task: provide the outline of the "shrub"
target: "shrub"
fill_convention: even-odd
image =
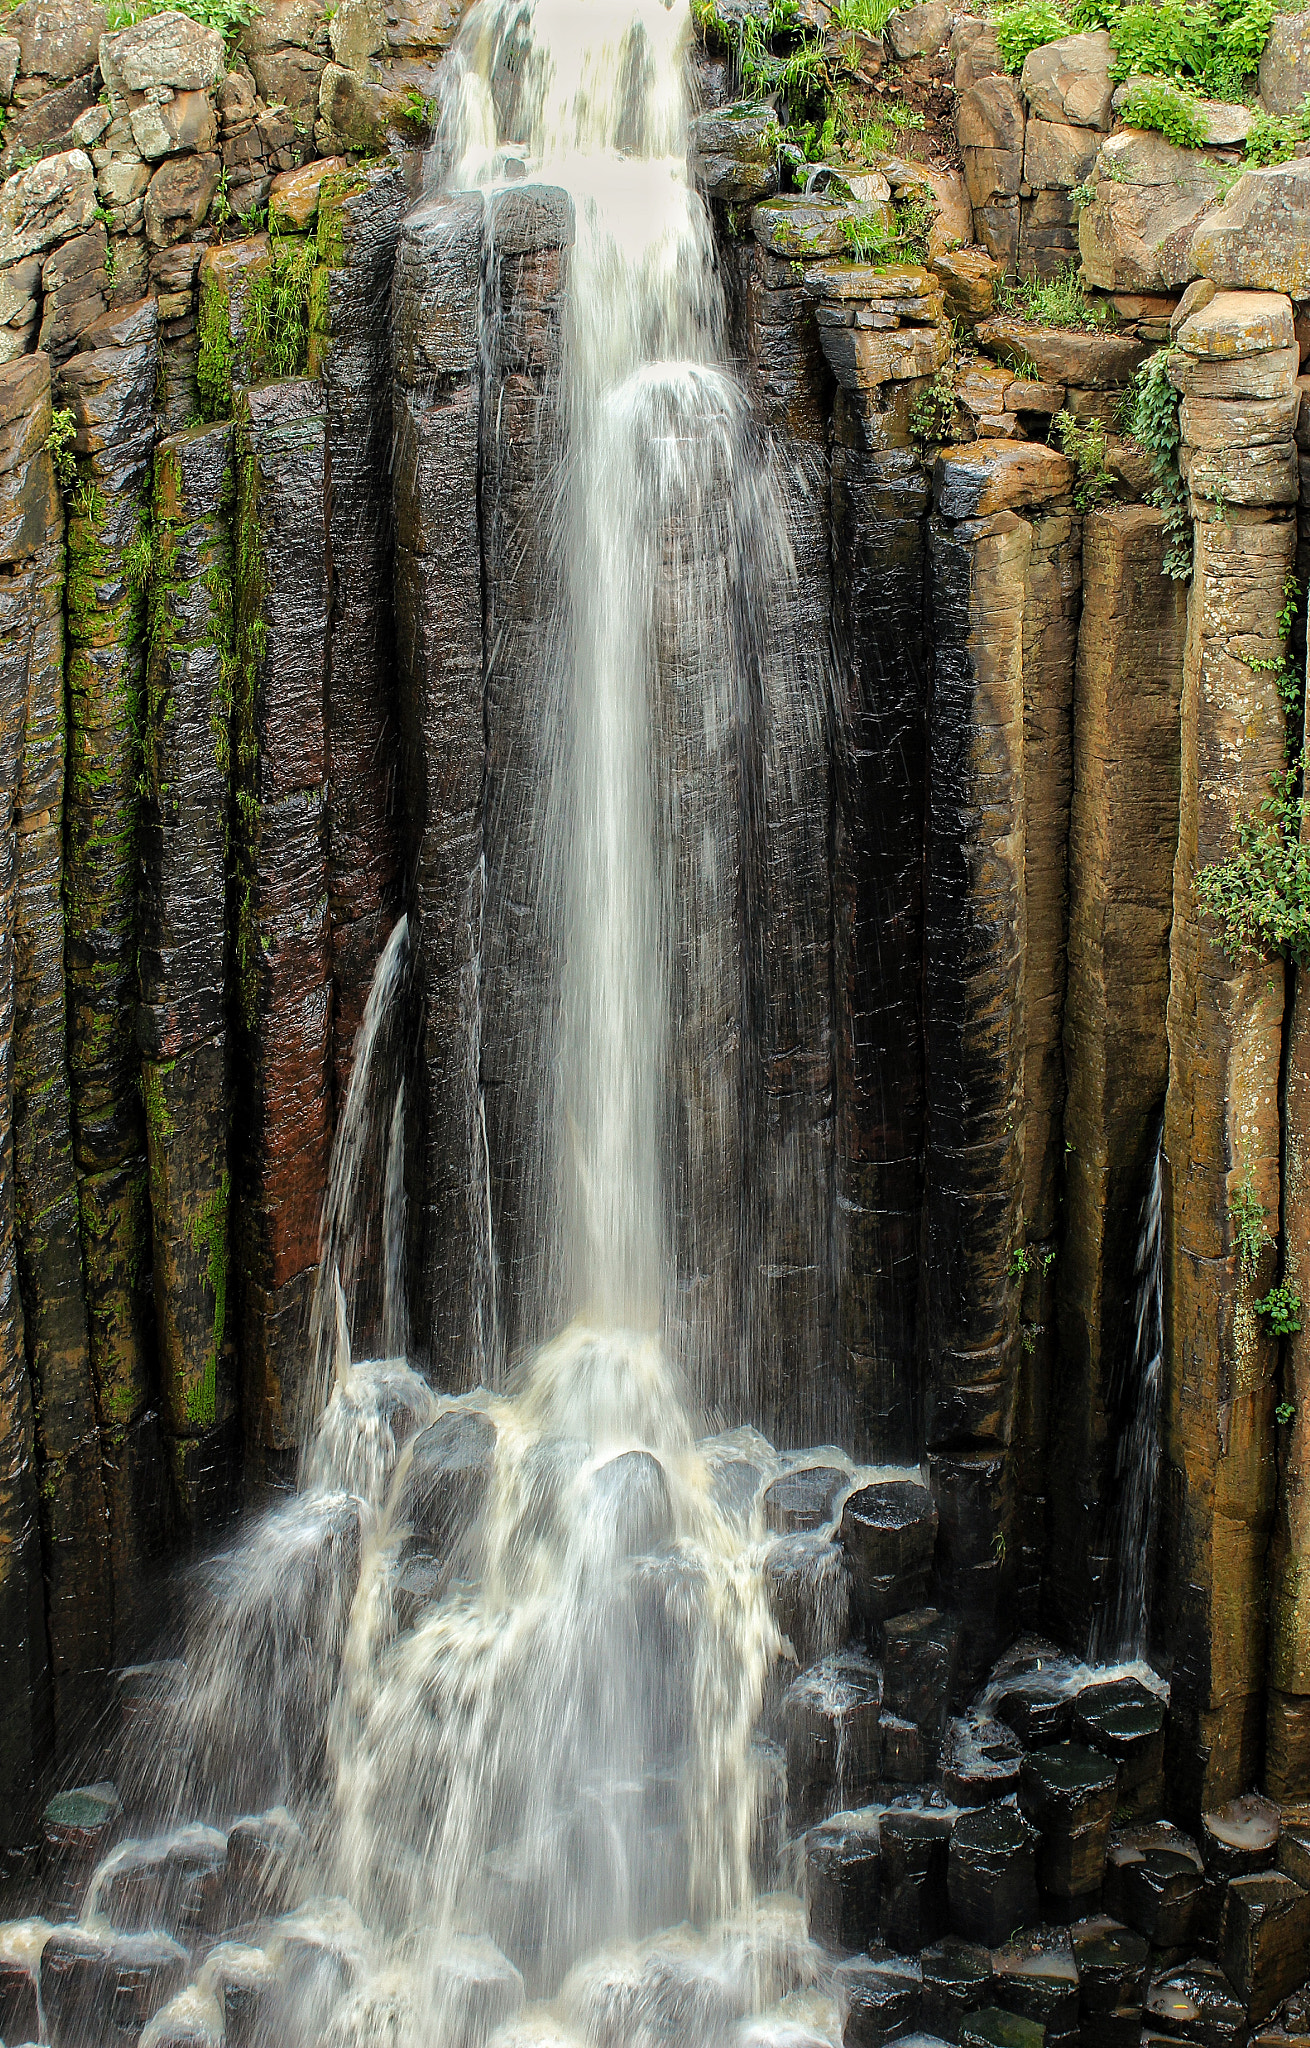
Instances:
[[[1237,821],[1235,851],[1227,861],[1207,865],[1197,876],[1197,893],[1202,907],[1220,925],[1220,942],[1234,963],[1249,953],[1261,958],[1276,954],[1301,966],[1310,966],[1310,849],[1302,843],[1303,809],[1296,766],[1273,775],[1269,793],[1255,813]]]
[[[1233,1228],[1235,1247],[1241,1272],[1249,1279],[1254,1279],[1264,1249],[1272,1240],[1267,1228],[1264,1208],[1259,1199],[1248,1166],[1242,1186],[1229,1205],[1229,1215]]]
[[[953,367],[948,364],[930,381],[915,401],[909,414],[909,428],[913,438],[926,444],[938,444],[949,440],[954,422],[956,399]]]
[[[111,31],[122,29],[163,11],[176,11],[206,26],[220,31],[230,51],[241,30],[263,11],[256,0],[108,0],[106,11],[107,28]]]
[[[1044,280],[1035,278],[998,287],[996,300],[997,308],[1036,325],[1072,329],[1094,329],[1106,324],[1112,316],[1108,309],[1087,298],[1076,267],[1070,266],[1056,278]]]
[[[1187,488],[1182,478],[1179,459],[1181,436],[1179,421],[1180,395],[1167,377],[1168,351],[1160,348],[1139,367],[1129,387],[1124,410],[1126,428],[1131,437],[1150,455],[1155,481],[1150,501],[1164,511],[1166,546],[1162,565],[1165,573],[1176,580],[1189,580],[1192,568],[1192,537]]]
[[[1090,512],[1115,490],[1115,480],[1107,466],[1107,436],[1099,417],[1080,422],[1065,410],[1055,416],[1053,426],[1065,455],[1075,464],[1076,476],[1073,495],[1076,507],[1081,512]]]
[[[1135,87],[1128,94],[1121,109],[1122,119],[1127,126],[1161,132],[1175,146],[1191,149],[1202,148],[1207,138],[1207,125],[1191,97],[1163,82],[1153,80]]]
[[[1126,6],[1115,0],[1078,0],[1073,11],[1075,26],[1105,28],[1110,34],[1115,54],[1113,75],[1121,80],[1135,74],[1192,83],[1208,96],[1229,100],[1241,97],[1247,80],[1256,72],[1275,12],[1275,0],[1159,0],[1133,0]]]
[[[1070,33],[1069,23],[1052,0],[1019,0],[1000,15],[995,24],[997,44],[1002,60],[1010,71],[1018,72],[1030,51]]]
[[[1299,1333],[1302,1327],[1301,1316],[1302,1303],[1298,1293],[1290,1284],[1283,1282],[1271,1289],[1268,1295],[1255,1304],[1257,1313],[1267,1318],[1272,1334],[1281,1338]]]
[[[77,484],[77,471],[73,443],[76,430],[73,412],[67,408],[55,408],[52,413],[50,430],[47,436],[45,445],[51,456],[57,479],[62,490],[70,491]]]
[[[1310,140],[1310,95],[1306,96],[1300,109],[1288,116],[1259,112],[1246,139],[1244,154],[1246,163],[1259,167],[1290,160],[1298,143]]]
[[[891,15],[895,10],[898,0],[839,0],[832,17],[833,25],[838,31],[850,32],[860,30],[874,36],[881,36]]]

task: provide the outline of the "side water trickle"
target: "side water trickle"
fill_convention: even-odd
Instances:
[[[1135,1260],[1131,1329],[1132,1344],[1125,1377],[1128,1424],[1119,1435],[1115,1453],[1113,1503],[1107,1547],[1107,1592],[1093,1618],[1088,1655],[1092,1664],[1144,1658],[1148,1644],[1161,1443],[1161,1410],[1164,1371],[1163,1342],[1164,1249],[1161,1140],[1154,1152],[1142,1210]]]

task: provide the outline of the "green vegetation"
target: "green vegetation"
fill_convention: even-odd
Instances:
[[[1161,348],[1145,361],[1135,373],[1125,401],[1124,418],[1128,434],[1150,455],[1155,479],[1150,501],[1164,511],[1166,547],[1162,565],[1165,573],[1176,580],[1190,580],[1192,568],[1192,537],[1187,488],[1182,478],[1179,460],[1181,433],[1178,419],[1181,396],[1168,378],[1169,351]]]
[[[405,118],[424,134],[430,134],[435,127],[439,111],[439,101],[434,97],[426,97],[416,88],[411,88],[405,96],[401,107]]]
[[[1126,126],[1160,132],[1175,146],[1192,149],[1202,147],[1207,139],[1206,124],[1191,96],[1162,81],[1150,80],[1130,89],[1121,109],[1122,118]]]
[[[1276,10],[1275,0],[1159,0],[1128,0],[1077,0],[1065,10],[1048,0],[1018,0],[1001,11],[996,24],[998,47],[1007,66],[1017,72],[1030,50],[1072,32],[1103,28],[1109,32],[1115,55],[1113,74],[1118,81],[1133,76],[1167,80],[1208,97],[1229,101],[1242,98],[1258,66]]]
[[[64,492],[72,490],[77,482],[76,460],[73,445],[76,429],[73,413],[69,408],[55,408],[52,413],[50,430],[44,443],[51,456],[58,483]]]
[[[1310,140],[1310,95],[1306,96],[1300,109],[1288,116],[1259,111],[1246,140],[1244,154],[1246,163],[1259,167],[1286,161],[1292,157],[1298,144]]]
[[[842,224],[842,233],[850,254],[857,260],[879,266],[909,262],[922,262],[925,258],[925,238],[932,219],[931,207],[920,194],[911,193],[905,200],[867,211],[847,219]]]
[[[1285,1401],[1279,1403],[1275,1410],[1275,1417],[1278,1424],[1283,1427],[1288,1426],[1295,1418],[1297,1412],[1295,1404]]]
[[[230,1176],[225,1169],[218,1184],[205,1200],[192,1226],[192,1250],[206,1255],[206,1280],[215,1300],[211,1342],[200,1381],[187,1389],[186,1412],[188,1421],[201,1427],[213,1426],[216,1411],[217,1371],[225,1333],[227,1288],[229,1264],[228,1239],[228,1218],[230,1195]]]
[[[1302,1327],[1301,1316],[1302,1304],[1300,1296],[1290,1284],[1283,1282],[1271,1289],[1268,1295],[1255,1304],[1257,1313],[1267,1318],[1272,1335],[1282,1338],[1299,1333]]]
[[[862,31],[873,36],[881,36],[891,15],[901,0],[839,0],[832,14],[833,27],[839,32]]]
[[[909,425],[912,438],[926,444],[941,444],[950,440],[955,417],[956,397],[953,365],[948,363],[934,377],[916,399],[910,411]]]
[[[1018,72],[1030,51],[1071,32],[1069,22],[1052,0],[1016,0],[1016,4],[1006,8],[996,21],[996,39],[1001,58],[1009,70]]]
[[[1053,426],[1063,452],[1075,465],[1074,501],[1078,510],[1085,513],[1093,510],[1115,490],[1116,482],[1107,465],[1107,434],[1098,416],[1080,422],[1065,410],[1055,416]]]
[[[1254,1186],[1249,1165],[1242,1185],[1229,1204],[1229,1217],[1233,1228],[1234,1246],[1241,1271],[1248,1280],[1255,1279],[1263,1251],[1272,1241],[1267,1227],[1265,1211]]]
[[[233,400],[232,377],[231,305],[227,285],[218,277],[208,273],[201,280],[198,314],[197,396],[201,413],[206,421],[230,416]]]
[[[245,312],[252,365],[257,365],[261,373],[278,378],[292,377],[304,370],[308,344],[310,292],[317,250],[315,238],[271,233],[272,263],[253,278]]]
[[[1089,300],[1076,267],[1072,265],[1056,278],[1047,280],[1036,278],[998,286],[995,299],[997,310],[1036,325],[1069,329],[1096,330],[1113,321],[1113,309],[1108,303]]]
[[[1310,849],[1302,843],[1303,807],[1298,764],[1272,776],[1270,790],[1255,813],[1237,821],[1235,853],[1225,862],[1208,864],[1197,876],[1198,901],[1221,928],[1220,942],[1230,957],[1279,955],[1301,966],[1310,966]]]
[[[107,0],[106,15],[108,29],[112,32],[130,26],[163,11],[176,11],[222,34],[230,51],[241,30],[263,11],[256,0]]]

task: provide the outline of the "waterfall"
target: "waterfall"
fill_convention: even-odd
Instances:
[[[1092,1663],[1128,1661],[1146,1656],[1157,1509],[1157,1485],[1161,1451],[1160,1414],[1163,1389],[1163,1307],[1164,1261],[1161,1136],[1155,1148],[1142,1207],[1135,1254],[1130,1351],[1124,1383],[1131,1402],[1130,1421],[1117,1438],[1107,1564],[1109,1589],[1093,1618],[1088,1653]]]

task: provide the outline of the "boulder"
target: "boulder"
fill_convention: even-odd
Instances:
[[[1173,336],[1178,348],[1188,355],[1221,361],[1289,348],[1295,339],[1292,305],[1286,296],[1277,292],[1213,291],[1204,304],[1196,304]]]
[[[970,323],[987,317],[993,309],[996,287],[1001,274],[995,261],[985,248],[968,247],[932,256],[930,267],[933,274],[943,286],[947,311],[953,318]]]
[[[947,0],[924,0],[922,4],[901,9],[891,15],[886,26],[885,34],[895,56],[902,63],[917,57],[931,55],[941,48],[951,30],[952,10]]]
[[[849,1475],[844,1469],[816,1464],[785,1473],[769,1485],[764,1496],[764,1515],[766,1527],[776,1534],[789,1535],[816,1531],[827,1527],[833,1519],[837,1499],[850,1483]]]
[[[459,0],[388,0],[386,11],[387,49],[393,60],[434,59],[449,46],[454,37],[464,10]]]
[[[692,123],[690,139],[690,167],[693,178],[708,197],[734,204],[753,202],[777,190],[777,122],[773,112],[767,108],[738,107],[702,114]]]
[[[913,2031],[919,2016],[921,1973],[917,1957],[880,1955],[875,1958],[865,1957],[840,1965],[833,1975],[832,1991],[836,1999],[844,2048],[882,2048],[882,2044]]]
[[[1006,73],[983,78],[958,96],[956,112],[956,129],[966,185],[972,206],[978,210],[997,198],[1017,197],[1023,175],[1024,111],[1016,84]]]
[[[324,59],[316,53],[294,47],[251,56],[250,65],[260,95],[269,107],[281,108],[281,118],[303,134],[311,129],[321,105],[322,81],[326,67]],[[398,88],[391,97],[400,97]],[[382,88],[372,87],[374,93]]]
[[[421,1540],[442,1555],[458,1543],[480,1514],[494,1470],[496,1431],[488,1417],[476,1410],[451,1408],[415,1439],[400,1514]]]
[[[1207,2048],[1237,2048],[1246,2036],[1246,2010],[1219,1967],[1209,1962],[1186,1963],[1159,1976],[1150,1984],[1145,2007],[1145,2027],[1205,2044]]]
[[[1016,510],[1046,503],[1071,491],[1074,466],[1057,451],[1041,444],[989,447],[977,443],[946,451],[937,458],[934,470],[934,493],[941,516],[953,519],[975,519],[1003,509]]]
[[[1275,399],[1295,389],[1300,353],[1294,345],[1246,357],[1219,359],[1192,356],[1175,348],[1168,360],[1169,381],[1188,398],[1223,399]]]
[[[196,230],[206,218],[218,184],[220,160],[217,154],[175,156],[167,159],[152,178],[145,200],[145,230],[148,243],[156,250],[192,239]]]
[[[1304,228],[1310,209],[1310,157],[1296,157],[1287,162],[1245,171],[1223,204],[1198,225],[1190,239],[1188,274],[1210,277],[1218,286],[1285,293],[1298,300],[1310,296],[1310,239]]]
[[[840,255],[850,248],[846,225],[866,221],[871,209],[856,202],[825,204],[803,197],[787,195],[753,208],[750,225],[757,241],[773,255],[806,261]]]
[[[1089,175],[1100,146],[1100,137],[1095,130],[1041,119],[1034,116],[1027,121],[1024,145],[1024,180],[1035,191],[1055,188],[1068,189],[1084,182]]]
[[[1020,1772],[1019,1807],[1042,1836],[1038,1870],[1044,1889],[1063,1900],[1100,1890],[1116,1797],[1118,1773],[1114,1761],[1077,1743],[1062,1743],[1027,1756]]]
[[[1079,2006],[1084,2020],[1132,2008],[1135,2021],[1145,1996],[1151,1946],[1143,1935],[1102,1914],[1075,1923],[1069,1933],[1079,1981]]]
[[[1062,1928],[1027,1929],[997,1951],[993,1958],[996,2002],[1003,2010],[1042,2027],[1051,2043],[1078,2038],[1079,2025],[1079,1979],[1070,1937]]]
[[[131,110],[129,118],[133,139],[142,158],[149,162],[156,162],[171,154],[214,149],[218,133],[217,118],[212,100],[207,91],[178,91],[162,103],[149,99]]]
[[[1019,1811],[1010,1804],[994,1803],[963,1814],[955,1825],[949,1853],[948,1886],[951,1916],[954,1932],[994,1948],[1007,1941],[1017,1928],[1033,1921],[1037,1915],[1036,1861],[1038,1835]]]
[[[325,178],[349,170],[348,161],[340,156],[316,159],[298,168],[277,174],[272,181],[268,204],[269,225],[272,232],[301,233],[309,228],[317,216],[320,190]]]
[[[932,1745],[934,1762],[936,1746],[944,1730],[958,1661],[959,1629],[955,1619],[935,1608],[925,1607],[888,1618],[883,1629],[884,1707],[917,1725]]]
[[[71,80],[91,71],[97,60],[106,19],[104,6],[88,4],[88,0],[68,0],[68,4],[52,4],[52,0],[25,0],[5,16],[6,32],[19,44],[21,74],[56,80]]]
[[[97,204],[93,166],[85,152],[78,149],[50,157],[6,179],[0,191],[0,269],[48,248],[90,226]]]
[[[881,1480],[852,1492],[844,1504],[839,1535],[850,1562],[853,1602],[862,1620],[880,1622],[918,1606],[926,1593],[932,1569],[937,1529],[937,1513],[929,1487],[916,1477],[912,1479]]]
[[[1275,1862],[1281,1822],[1278,1806],[1254,1793],[1234,1798],[1219,1809],[1202,1814],[1200,1846],[1207,1874],[1225,1880],[1269,1869]]]
[[[966,16],[958,22],[948,47],[954,66],[954,84],[957,96],[986,77],[1006,75],[1006,66],[1000,55],[993,24],[976,17]]]
[[[976,1807],[1008,1796],[1017,1790],[1023,1753],[1019,1740],[1003,1722],[976,1712],[949,1721],[942,1749],[941,1774],[943,1787],[949,1797],[962,1806]]]
[[[127,111],[127,96],[166,87],[176,91],[212,91],[227,73],[223,37],[219,32],[174,10],[149,17],[116,33],[102,37],[99,47],[100,66],[114,113]]]
[[[1066,330],[1040,327],[1002,314],[987,321],[977,329],[977,340],[988,352],[1013,365],[1024,365],[1042,381],[1091,390],[1114,390],[1124,386],[1150,349],[1133,335],[1109,330]]]
[[[949,1936],[925,1949],[921,1957],[921,2024],[932,2035],[948,2042],[958,2040],[960,2027],[966,2015],[976,2012],[990,2000],[992,1975],[990,1951],[971,1943]]]
[[[1225,1974],[1247,2007],[1252,2021],[1258,2024],[1268,2019],[1276,2007],[1302,1982],[1310,1954],[1310,1893],[1283,1873],[1273,1871],[1236,1877],[1229,1885],[1225,1894],[1219,1951]]]
[[[1111,76],[1113,53],[1109,33],[1100,30],[1063,37],[1030,51],[1023,63],[1020,84],[1031,116],[1053,123],[1063,123],[1103,131],[1110,129],[1113,86]]]
[[[1165,1742],[1165,1710],[1163,1700],[1138,1681],[1127,1677],[1085,1686],[1077,1696],[1074,1708],[1074,1731],[1080,1741],[1114,1760],[1119,1770],[1118,1809],[1128,1808],[1136,1816],[1149,1819],[1159,1813],[1162,1804]]]
[[[1163,1822],[1113,1832],[1107,1856],[1104,1901],[1106,1911],[1138,1932],[1155,1948],[1182,1948],[1189,1941],[1202,1900],[1205,1882],[1204,1865],[1194,1842],[1171,1824]]]
[[[266,0],[240,32],[237,49],[247,58],[289,46],[326,54],[328,43],[325,9],[321,0]]]
[[[366,71],[370,60],[385,51],[387,39],[386,12],[380,0],[343,0],[327,24],[332,57],[341,66],[361,73]]]
[[[0,103],[7,105],[11,101],[21,58],[21,45],[15,36],[0,33]]]
[[[397,82],[374,83],[335,63],[328,63],[322,70],[319,97],[319,114],[330,134],[341,148],[375,152],[385,147],[394,128],[407,126],[405,93]]]
[[[779,1538],[769,1547],[764,1564],[765,1587],[779,1632],[789,1640],[802,1667],[830,1653],[846,1638],[849,1622],[850,1592],[849,1568],[844,1548],[825,1533],[816,1532]]]
[[[1271,399],[1231,399],[1185,398],[1178,415],[1182,441],[1191,447],[1207,451],[1286,444],[1294,438],[1301,409],[1301,393],[1295,389]]]
[[[1266,44],[1259,63],[1258,84],[1260,100],[1268,111],[1280,114],[1297,113],[1310,90],[1310,9],[1296,14],[1275,13]]]
[[[951,1811],[915,1810],[901,1812],[893,1809],[884,1815],[880,1830],[881,1858],[880,1925],[884,1942],[899,1952],[916,1952],[945,1934],[948,1924],[948,1861],[955,1816]],[[887,1731],[884,1716],[884,1751]]]
[[[1096,162],[1096,197],[1079,213],[1079,245],[1085,283],[1109,290],[1162,291],[1180,286],[1204,269],[1191,246],[1196,226],[1215,203],[1217,192],[1214,166],[1202,153],[1174,146],[1158,133],[1126,129],[1106,140]]]
[[[805,1887],[809,1935],[826,1949],[838,1954],[853,1954],[870,1947],[877,1937],[880,1888],[880,1833],[877,1818],[854,1815],[811,1828],[805,1839]]]
[[[1252,110],[1238,103],[1217,101],[1188,96],[1184,104],[1201,128],[1202,146],[1214,148],[1235,148],[1245,142],[1257,117]],[[1113,98],[1113,110],[1131,129],[1130,102],[1135,94],[1145,91],[1173,91],[1169,80],[1155,76],[1134,74],[1116,86]]]
[[[832,1656],[802,1673],[789,1688],[782,1705],[786,1732],[788,1829],[795,1835],[826,1813],[856,1806],[870,1795],[881,1774],[881,1679],[878,1667],[859,1652],[849,1651]]]
[[[658,1460],[648,1451],[634,1450],[618,1454],[598,1466],[583,1482],[579,1492],[582,1511],[601,1525],[615,1557],[635,1557],[668,1543],[674,1535],[674,1513],[666,1475]]]

